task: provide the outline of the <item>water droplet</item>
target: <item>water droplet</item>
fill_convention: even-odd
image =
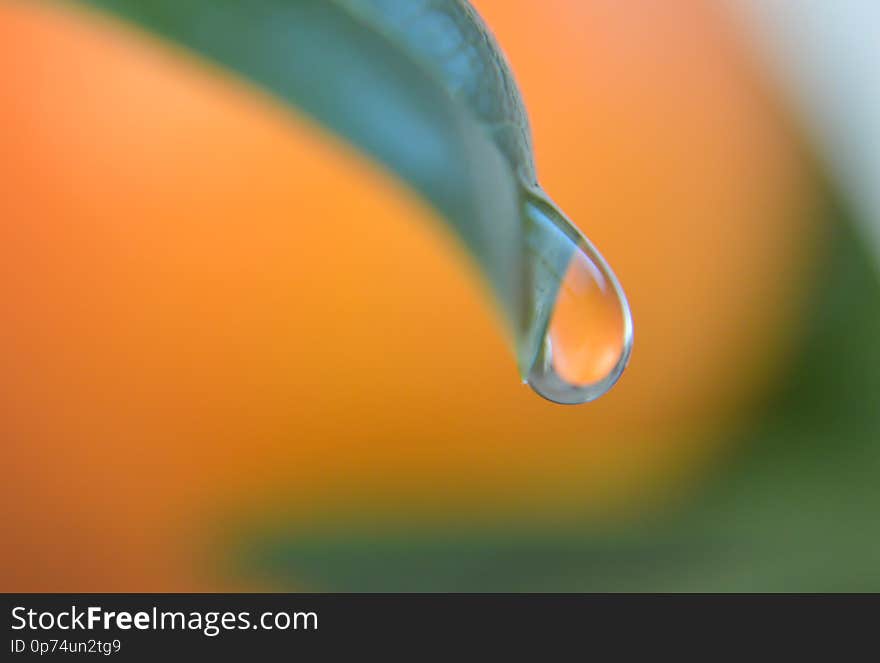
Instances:
[[[533,334],[536,346],[535,357],[525,381],[542,397],[561,404],[577,404],[594,400],[608,391],[619,379],[629,359],[633,337],[632,318],[625,295],[613,272],[599,252],[559,210],[552,202],[542,196],[530,195],[525,204],[527,217],[531,224],[528,247],[533,295],[536,309],[532,319],[537,331]]]

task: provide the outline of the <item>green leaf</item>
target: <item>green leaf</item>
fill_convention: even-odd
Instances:
[[[475,258],[513,329],[521,372],[525,375],[535,359],[572,247],[557,234],[531,227],[523,203],[536,189],[529,126],[516,84],[494,40],[472,8],[461,0],[271,0],[79,0],[83,3],[114,13],[243,76],[283,102],[292,104],[378,160],[408,183],[442,214]],[[543,254],[542,270],[529,269],[534,253]]]
[[[301,588],[361,590],[772,590],[879,589],[880,527],[875,513],[880,502],[880,407],[880,288],[872,261],[849,231],[851,219],[843,219],[829,248],[829,262],[806,343],[787,383],[740,442],[746,451],[681,512],[601,531],[587,524],[561,528],[483,526],[473,528],[413,523],[370,527],[367,516],[314,530],[281,522],[234,533],[237,570]],[[495,42],[463,0],[79,0],[128,19],[253,82],[283,102],[292,104],[365,151],[420,192],[444,217],[476,258],[515,332],[521,370],[529,370],[571,249],[530,221],[524,204],[536,190],[528,125],[519,94]]]
[[[370,527],[366,521],[327,523],[319,531],[282,523],[235,533],[237,570],[298,587],[356,590],[739,590],[880,589],[875,563],[880,557],[880,528],[875,510],[880,501],[880,407],[880,288],[871,262],[844,222],[830,249],[829,269],[801,358],[778,397],[741,441],[749,453],[717,477],[691,505],[678,513],[602,531],[586,524],[566,529],[524,527],[455,528],[416,523]],[[130,20],[238,74],[352,142],[412,186],[441,213],[475,257],[515,332],[521,371],[527,372],[535,355],[571,249],[530,223],[523,204],[535,190],[529,130],[517,89],[492,37],[466,3],[458,0],[78,0]]]

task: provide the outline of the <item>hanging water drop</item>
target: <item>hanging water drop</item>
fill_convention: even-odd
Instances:
[[[542,195],[531,193],[526,197],[525,212],[529,226],[527,257],[535,309],[532,316],[535,353],[526,380],[533,390],[548,400],[563,404],[577,404],[594,400],[609,390],[617,381],[626,367],[632,349],[633,331],[630,309],[620,284],[602,256],[556,206]],[[553,302],[552,306],[541,308],[544,301]]]

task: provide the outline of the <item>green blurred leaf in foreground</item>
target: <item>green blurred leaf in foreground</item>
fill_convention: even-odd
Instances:
[[[512,328],[522,375],[532,367],[572,250],[570,240],[530,218],[525,202],[541,196],[535,177],[529,125],[516,84],[497,44],[473,9],[463,0],[261,0],[250,2],[224,0],[72,0],[121,16],[204,58],[232,70],[280,100],[297,107],[380,162],[420,193],[446,220],[474,256]]]
[[[837,223],[799,357],[778,392],[755,422],[738,436],[740,455],[723,468],[679,511],[601,529],[586,524],[566,528],[533,526],[461,527],[414,522],[390,526],[368,522],[367,516],[310,529],[300,524],[275,523],[257,531],[239,528],[233,538],[239,541],[238,571],[282,587],[364,591],[880,591],[880,346],[880,281],[867,248],[854,237],[851,222]]]

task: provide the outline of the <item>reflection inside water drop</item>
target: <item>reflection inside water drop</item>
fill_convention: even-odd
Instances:
[[[526,204],[531,225],[529,249],[536,303],[545,298],[553,301],[552,309],[536,316],[535,322],[541,325],[536,357],[528,373],[527,382],[539,395],[557,403],[576,404],[596,399],[612,387],[625,369],[631,350],[633,333],[631,315],[626,298],[615,276],[601,255],[552,203],[542,198],[535,198]],[[555,298],[546,296],[555,290]]]

